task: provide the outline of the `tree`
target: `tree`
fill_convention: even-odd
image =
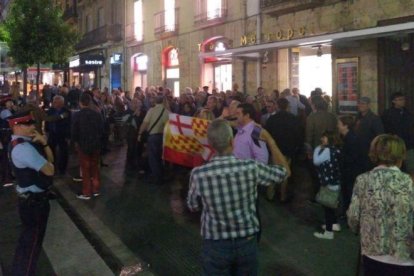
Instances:
[[[10,37],[8,32],[4,24],[0,24],[0,42],[5,42],[9,41]]]
[[[10,34],[8,42],[9,49],[9,55],[14,59],[15,63],[22,67],[24,74],[24,95],[27,96],[27,68],[32,65],[37,65],[37,93],[39,93],[40,63],[62,63],[66,62],[68,57],[74,52],[74,46],[78,40],[78,35],[74,29],[62,19],[62,13],[59,7],[54,6],[51,0],[14,0],[5,23],[6,30]]]

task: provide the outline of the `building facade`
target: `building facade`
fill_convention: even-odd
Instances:
[[[55,2],[63,7],[65,18],[77,26],[82,38],[76,48],[78,53],[69,60],[69,82],[83,85],[113,88],[121,87],[125,90],[132,90],[138,86],[161,85],[170,87],[177,96],[186,87],[207,86],[225,91],[237,84],[240,90],[253,95],[259,85],[269,93],[273,90],[297,87],[307,96],[315,87],[319,87],[333,98],[334,109],[340,113],[355,112],[357,99],[362,96],[371,96],[374,110],[380,111],[389,106],[388,96],[393,92],[402,91],[412,98],[414,53],[413,37],[414,25],[414,0],[347,0],[129,0],[68,0]]]

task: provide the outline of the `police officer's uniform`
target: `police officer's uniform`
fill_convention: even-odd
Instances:
[[[13,178],[11,173],[11,169],[9,165],[8,155],[7,151],[9,143],[11,139],[11,135],[12,131],[7,121],[7,118],[13,115],[11,110],[6,108],[0,112],[0,163],[1,167],[0,174],[0,183],[5,186],[9,186],[13,184]]]
[[[35,275],[36,266],[42,245],[50,209],[48,198],[48,190],[51,184],[51,178],[40,172],[41,168],[48,162],[44,156],[44,150],[42,145],[32,143],[30,137],[12,135],[11,147],[9,149],[12,167],[16,180],[16,189],[18,196],[18,208],[23,227],[16,249],[12,270],[12,275]]]

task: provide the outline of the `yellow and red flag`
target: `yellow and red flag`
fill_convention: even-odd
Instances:
[[[163,157],[166,161],[188,167],[195,167],[203,164],[207,161],[210,160],[214,153],[214,151],[208,143],[207,136],[207,128],[209,124],[208,120],[171,113],[169,115],[169,120],[164,129]]]

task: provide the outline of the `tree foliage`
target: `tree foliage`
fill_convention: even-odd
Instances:
[[[4,24],[0,24],[0,41],[3,42],[8,42],[10,38],[10,37],[5,25]]]
[[[73,53],[75,44],[78,38],[77,34],[68,24],[63,21],[61,12],[59,8],[54,6],[51,0],[15,0],[12,5],[10,12],[6,21],[6,27],[10,35],[9,46],[11,55],[19,65],[31,65],[41,63],[49,63],[47,62],[60,63],[66,61],[69,55]]]
[[[9,48],[9,55],[14,59],[15,63],[19,65],[23,68],[33,65],[39,66],[42,63],[62,63],[66,62],[68,57],[74,52],[74,46],[78,40],[78,36],[75,30],[63,20],[60,8],[54,6],[51,0],[14,0],[5,23],[6,30],[11,35],[7,41]]]

